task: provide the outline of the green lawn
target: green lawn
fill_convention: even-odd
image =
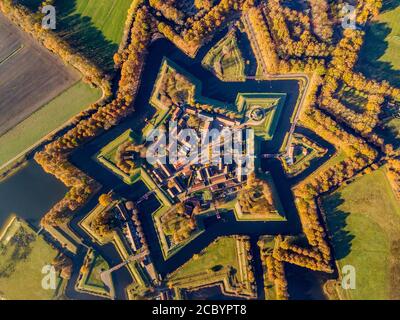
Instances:
[[[287,95],[282,93],[238,93],[236,101],[237,110],[241,113],[245,113],[246,117],[245,119],[254,130],[256,135],[266,140],[272,140],[277,128],[281,114],[285,106],[286,99]],[[264,113],[264,118],[260,121],[253,120],[249,115],[252,109],[261,109]]]
[[[0,240],[0,296],[7,299],[28,300],[44,300],[53,299],[56,295],[56,290],[44,290],[41,284],[43,279],[42,268],[46,265],[51,264],[53,260],[57,255],[57,250],[53,249],[41,236],[37,236],[35,232],[23,221],[15,219],[5,237]]]
[[[217,268],[219,266],[233,266],[237,270],[239,269],[236,245],[236,240],[231,237],[224,237],[216,239],[217,241],[208,246],[197,258],[193,258],[186,263],[180,268],[173,273],[170,278],[173,282],[177,278],[179,279],[190,276],[205,272],[209,269],[213,268]]]
[[[367,29],[366,40],[361,52],[359,66],[362,72],[369,76],[382,80],[388,80],[395,85],[400,85],[400,21],[399,17],[400,13],[400,3],[396,0],[385,0],[382,12]]]
[[[83,16],[92,18],[94,26],[102,31],[106,39],[111,41],[114,43],[119,44],[123,34],[124,25],[128,10],[131,4],[132,0],[116,0],[112,1],[106,0],[77,0],[76,12]]]
[[[222,81],[245,81],[245,62],[238,46],[237,38],[235,32],[230,32],[221,40],[207,53],[202,62],[203,66],[216,74]]]
[[[86,284],[92,286],[103,288],[105,288],[105,286],[100,277],[100,273],[104,271],[109,269],[109,266],[102,256],[98,255],[95,255],[91,264],[91,268],[90,268],[88,276],[86,280]]]
[[[88,85],[80,81],[62,93],[57,97],[27,118],[5,134],[0,137],[0,166],[28,148],[47,134],[59,127],[72,117],[86,108],[91,103],[93,103],[101,97],[101,91],[97,89],[93,89]]]
[[[121,144],[126,142],[127,141],[132,139],[132,131],[133,130],[129,129],[115,139],[111,141],[111,142],[101,149],[97,157],[102,157],[106,159],[108,161],[114,164],[115,164],[115,156],[118,148]]]
[[[113,55],[117,50],[122,37],[128,10],[133,0],[71,0],[67,1],[63,0],[56,0],[56,5],[58,16],[56,31],[74,47],[104,70],[109,71],[113,69]]]
[[[356,290],[344,290],[338,287],[338,294],[343,299],[399,299],[398,285],[399,281],[396,271],[399,267],[398,259],[399,247],[400,203],[396,199],[385,174],[384,169],[380,169],[358,179],[349,185],[341,188],[323,200],[329,232],[332,237],[335,257],[340,270],[344,265],[353,265],[356,270]]]
[[[102,256],[93,251],[89,251],[86,257],[88,263],[87,268],[84,268],[84,271],[81,270],[82,278],[78,281],[77,286],[80,290],[84,291],[98,295],[105,296],[109,296],[110,292],[106,285],[105,285],[101,279],[101,272],[109,270],[109,265]]]

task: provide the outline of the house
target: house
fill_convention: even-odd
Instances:
[[[185,122],[186,121],[182,118],[180,119],[179,119],[178,123],[177,123],[179,128],[182,128],[184,126]]]
[[[215,184],[211,186],[210,189],[213,193],[214,192],[218,190],[219,188],[217,184]]]
[[[212,122],[208,121],[204,122],[203,122],[201,130],[208,131],[210,129]]]
[[[201,183],[198,183],[192,186],[189,191],[192,193],[195,192],[200,191],[206,188],[206,186],[204,182],[199,182]]]
[[[170,188],[166,190],[168,191],[167,192],[171,198],[174,198],[175,196],[174,191]]]
[[[172,172],[169,168],[167,164],[164,164],[158,159],[156,163],[157,163],[160,168],[165,174],[168,177],[172,176],[173,173]]]
[[[293,165],[294,161],[294,147],[295,146],[291,145],[288,150],[287,156],[286,157],[286,161],[288,165]]]
[[[244,181],[243,180],[243,169],[241,161],[239,164],[238,162],[238,165],[236,169],[237,180],[240,182]]]
[[[177,189],[178,193],[182,193],[184,190],[183,186],[181,184],[177,178],[174,178],[173,180],[175,184],[175,188]]]
[[[142,244],[138,235],[135,227],[131,221],[125,223],[125,233],[133,251],[135,251],[139,250],[142,246]]]
[[[214,119],[214,117],[210,114],[203,111],[201,111],[198,116],[198,118],[204,121],[205,122],[211,123]]]
[[[217,175],[211,178],[210,181],[212,185],[216,184],[225,183],[227,180],[227,178],[225,174],[219,174],[221,175]]]
[[[191,175],[192,171],[189,164],[187,165],[183,168],[181,172],[184,176],[189,177]]]
[[[218,115],[216,119],[219,122],[223,125],[225,126],[229,126],[231,127],[235,125],[236,125],[236,121],[233,119],[231,119],[227,117],[220,115]]]
[[[201,169],[198,169],[196,172],[196,176],[198,180],[203,181],[204,179]]]
[[[156,170],[152,170],[153,175],[155,176],[157,180],[161,183],[163,182],[163,180],[161,176]]]

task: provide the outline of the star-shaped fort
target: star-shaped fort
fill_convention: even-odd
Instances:
[[[400,105],[399,63],[390,54],[398,44],[398,22],[391,30],[381,30],[383,21],[390,26],[400,8],[396,1],[364,0],[355,1],[215,0],[133,0],[103,1],[75,0],[68,4],[53,0],[39,5],[33,1],[5,0],[0,3],[0,69],[16,66],[34,78],[21,80],[4,72],[5,88],[0,80],[1,111],[10,100],[7,91],[22,86],[32,93],[29,99],[20,93],[13,106],[21,119],[9,116],[0,122],[1,167],[0,198],[6,205],[0,212],[0,298],[21,298],[15,287],[24,276],[23,271],[30,263],[31,280],[41,277],[42,264],[55,268],[57,289],[50,295],[34,284],[38,298],[111,299],[260,299],[267,300],[310,299],[398,299],[398,264],[400,217],[400,166],[398,109]],[[389,38],[383,61],[370,63],[372,40],[386,31]],[[42,26],[53,6],[57,11],[56,29]],[[25,190],[21,201],[15,201],[12,189]],[[22,55],[29,55],[33,61],[24,65]],[[39,77],[38,66],[47,74]],[[23,203],[33,204],[29,211]]]

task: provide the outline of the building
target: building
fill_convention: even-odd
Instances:
[[[215,176],[210,179],[210,183],[213,185],[217,184],[224,183],[227,181],[227,178],[225,174],[220,174]]]
[[[206,188],[206,186],[204,182],[199,182],[201,183],[198,183],[192,186],[189,191],[192,193],[195,192],[200,191]]]
[[[236,125],[236,121],[233,119],[231,119],[227,117],[220,115],[219,114],[216,118],[216,120],[225,126],[227,126],[231,127],[235,125]]]
[[[173,175],[173,173],[169,168],[167,164],[164,164],[158,159],[156,162],[160,168],[164,173],[167,176],[165,177],[169,177]]]
[[[203,111],[202,111],[198,114],[198,118],[204,121],[205,122],[211,123],[214,119],[214,117],[210,114]]]
[[[186,106],[185,109],[186,113],[193,115],[197,114],[197,109],[191,106]]]

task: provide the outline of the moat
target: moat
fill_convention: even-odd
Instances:
[[[201,62],[204,56],[223,34],[221,33],[210,43],[202,48],[195,59],[190,59],[169,42],[163,39],[154,41],[150,47],[146,65],[135,105],[135,113],[116,127],[78,149],[71,157],[71,162],[102,184],[99,194],[112,190],[126,199],[134,201],[142,196],[138,189],[124,183],[122,179],[95,161],[94,156],[102,148],[129,128],[141,128],[152,115],[153,109],[149,104],[149,99],[163,59],[166,57],[203,82],[201,95],[226,103],[233,103],[238,93],[287,93],[284,109],[280,118],[276,133],[271,141],[262,144],[262,153],[277,153],[291,127],[290,119],[294,112],[300,93],[300,85],[298,80],[268,80],[264,81],[250,80],[243,82],[222,82],[211,73],[202,67]],[[152,218],[150,213],[154,195],[139,205],[139,210],[145,236],[149,245],[152,259],[158,272],[164,276],[176,269],[219,236],[232,235],[250,235],[257,286],[258,298],[264,298],[262,269],[257,241],[260,235],[295,235],[301,233],[301,227],[290,188],[304,175],[291,179],[285,175],[281,162],[276,159],[261,159],[261,170],[270,172],[277,188],[287,220],[278,222],[251,222],[237,221],[233,213],[224,213],[221,220],[213,216],[204,218],[205,231],[168,259],[164,260]],[[28,165],[6,180],[0,183],[0,225],[10,213],[15,213],[36,226],[41,218],[52,205],[62,198],[67,189],[54,178],[47,174],[31,159]],[[323,295],[318,283],[318,276],[308,270],[290,267],[290,276],[293,280],[289,290],[293,298],[322,299]],[[98,204],[95,196],[91,201],[76,213],[70,224],[71,229],[82,239],[84,244],[94,247],[107,261],[112,266],[122,262],[120,257],[112,245],[101,246],[93,243],[90,238],[77,224],[83,217]],[[125,267],[113,273],[117,299],[125,299],[124,289],[132,280]],[[327,159],[333,152],[332,148],[319,138],[304,129],[296,129],[329,149],[328,154],[306,170],[312,171]],[[94,298],[75,291],[73,283],[77,276],[75,271],[65,293],[71,298]],[[76,262],[82,261],[85,250],[82,248],[76,258]],[[304,286],[312,287],[312,290],[302,290]],[[213,297],[219,297],[217,292]]]

